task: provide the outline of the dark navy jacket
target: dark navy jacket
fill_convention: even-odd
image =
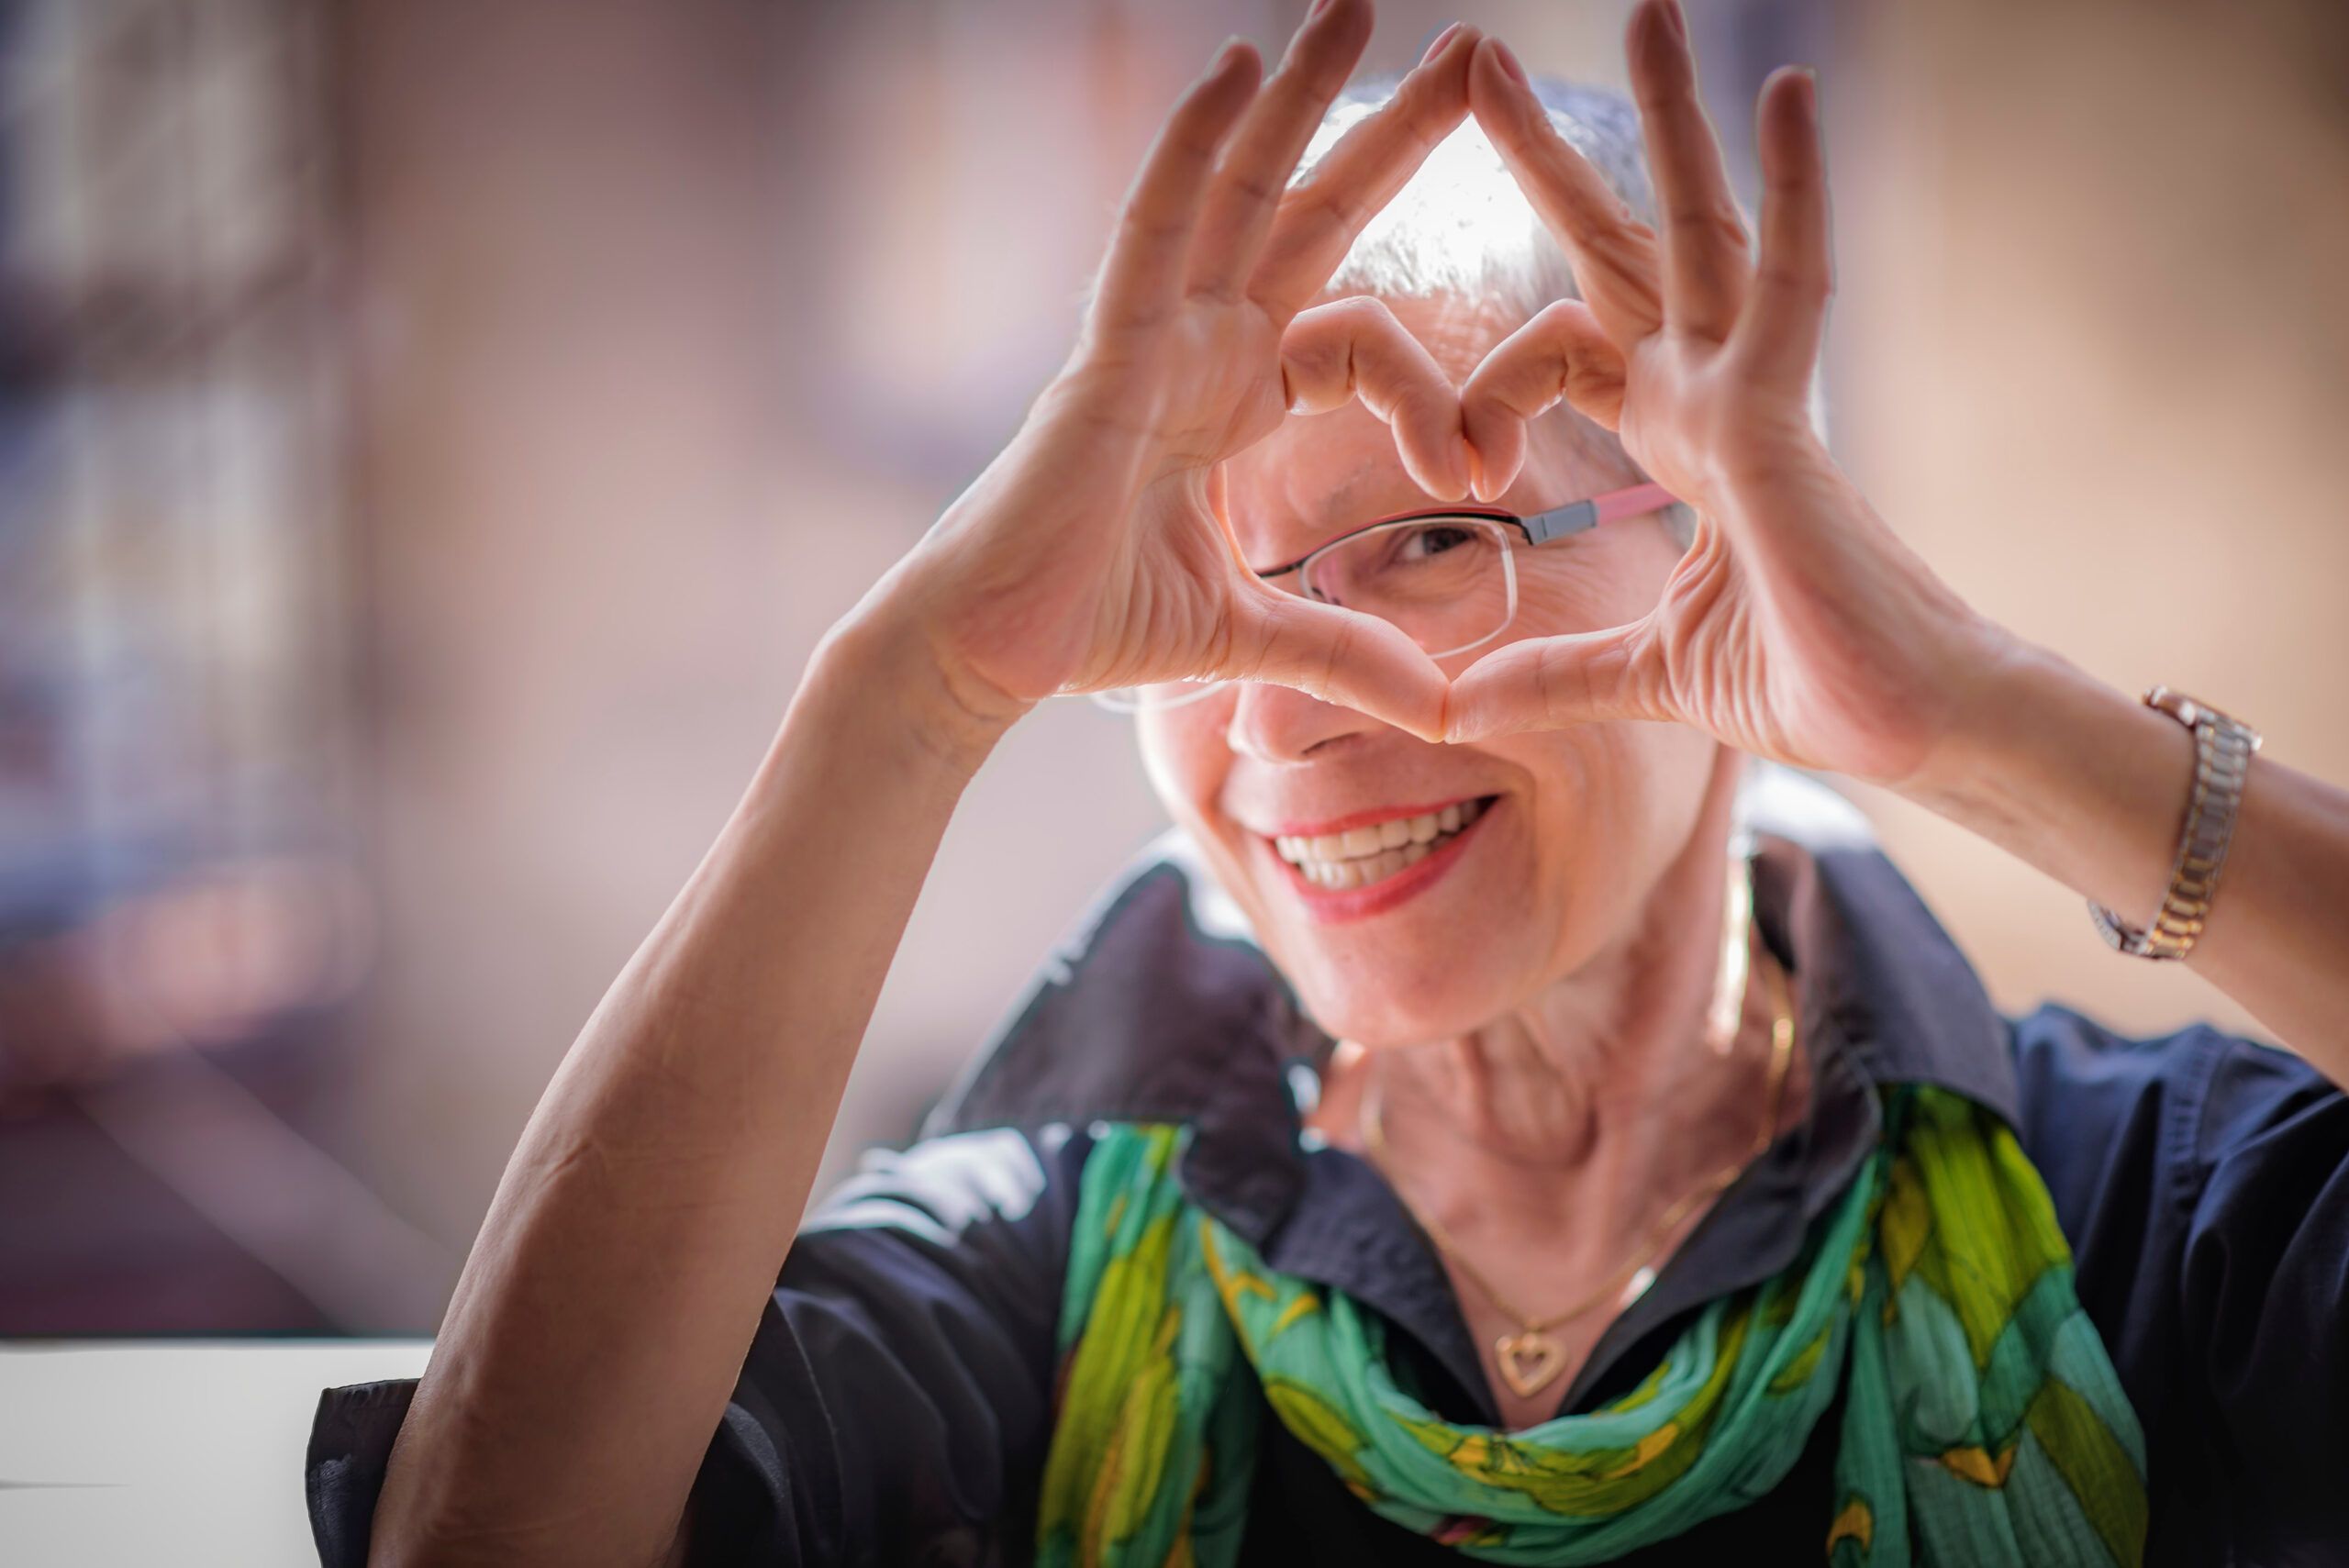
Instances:
[[[1397,1381],[1446,1419],[1497,1425],[1476,1354],[1436,1253],[1380,1177],[1358,1158],[1300,1135],[1330,1041],[1305,1019],[1258,950],[1217,913],[1221,900],[1180,855],[1148,861],[1099,907],[904,1153],[876,1151],[811,1215],[783,1268],[688,1505],[696,1565],[1025,1562],[1045,1447],[1063,1268],[1080,1172],[1097,1121],[1186,1120],[1198,1129],[1178,1173],[1193,1197],[1252,1240],[1272,1267],[1341,1289],[1386,1316]],[[1592,1351],[1564,1407],[1584,1412],[1635,1386],[1705,1302],[1769,1276],[1792,1258],[1805,1226],[1845,1185],[1879,1129],[1873,1082],[1920,1078],[1959,1090],[2004,1112],[2046,1181],[2076,1259],[2078,1296],[2110,1352],[2148,1437],[2151,1564],[2349,1564],[2349,1097],[2296,1056],[2203,1028],[2133,1041],[2056,1006],[2012,1021],[1996,1012],[1966,962],[1887,860],[1834,817],[1764,828],[1755,910],[1764,937],[1790,968],[1814,1079],[1810,1115],[1737,1180]],[[1265,1408],[1245,1561],[1264,1564],[1459,1563],[1464,1560],[1370,1514]],[[308,1453],[308,1505],[329,1568],[362,1563],[374,1500],[412,1382],[328,1391]],[[1831,1407],[1787,1479],[1765,1500],[1623,1560],[1644,1565],[1821,1561],[1839,1410]]]

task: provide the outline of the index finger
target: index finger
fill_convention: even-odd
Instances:
[[[1654,332],[1664,319],[1655,236],[1588,161],[1558,131],[1515,60],[1497,39],[1487,39],[1478,48],[1470,75],[1471,100],[1476,117],[1543,224],[1565,250],[1581,294],[1611,339],[1625,346]]]
[[[1249,288],[1250,296],[1284,319],[1296,315],[1321,291],[1371,217],[1387,204],[1468,112],[1466,69],[1479,35],[1474,28],[1459,27],[1399,83],[1392,98],[1347,131],[1302,180],[1285,192]]]
[[[1190,284],[1194,291],[1235,298],[1249,279],[1257,252],[1278,210],[1286,181],[1327,109],[1342,88],[1370,36],[1371,18],[1366,0],[1323,0],[1308,17],[1280,64],[1235,132],[1212,183],[1196,240]]]

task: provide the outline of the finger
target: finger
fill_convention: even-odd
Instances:
[[[1606,428],[1613,429],[1620,419],[1626,373],[1624,359],[1586,303],[1564,300],[1549,306],[1493,349],[1473,373],[1460,396],[1462,424],[1475,461],[1475,493],[1486,501],[1505,494],[1523,465],[1529,423],[1563,400]]]
[[[1240,595],[1234,612],[1234,677],[1289,685],[1328,702],[1343,705],[1431,741],[1443,740],[1448,684],[1442,670],[1400,628],[1380,618],[1271,588],[1259,582]]]
[[[1675,0],[1647,0],[1632,14],[1628,40],[1631,76],[1663,222],[1666,315],[1675,325],[1718,340],[1726,337],[1737,320],[1751,264],[1746,229],[1729,184],[1717,139],[1702,107],[1685,20]]]
[[[1645,619],[1602,631],[1522,640],[1507,645],[1478,661],[1452,682],[1443,739],[1453,742],[1471,742],[1513,732],[1597,721],[1669,719],[1648,623]]]
[[[1294,315],[1319,295],[1370,219],[1402,189],[1433,150],[1467,114],[1466,68],[1479,36],[1475,28],[1460,27],[1446,35],[1398,85],[1389,101],[1352,127],[1281,200],[1248,288],[1249,295],[1278,316]]]
[[[1763,89],[1757,113],[1757,144],[1765,185],[1759,263],[1752,293],[1733,337],[1740,353],[1757,378],[1792,389],[1807,389],[1818,357],[1832,282],[1829,196],[1818,124],[1815,81],[1806,70],[1787,69],[1774,73]]]
[[[1239,126],[1210,186],[1191,261],[1190,285],[1197,292],[1236,298],[1253,271],[1291,174],[1326,110],[1342,88],[1369,39],[1373,20],[1367,0],[1327,0],[1308,13],[1278,68]]]
[[[1104,262],[1094,311],[1097,320],[1130,325],[1158,317],[1176,305],[1192,249],[1192,238],[1219,150],[1255,94],[1261,63],[1252,47],[1236,39],[1224,45],[1200,79],[1180,97],[1153,143],[1130,191]]]
[[[1328,413],[1356,398],[1394,430],[1397,452],[1409,477],[1431,496],[1456,501],[1466,495],[1470,480],[1467,443],[1462,430],[1460,395],[1428,349],[1399,322],[1385,301],[1362,296],[1311,308],[1296,317],[1283,337],[1281,357],[1285,394],[1291,413]]]
[[[1633,342],[1655,330],[1664,318],[1658,248],[1653,231],[1642,223],[1592,165],[1555,128],[1514,57],[1497,40],[1485,39],[1477,49],[1470,72],[1470,100],[1476,117],[1545,227],[1566,251],[1579,291],[1610,337],[1620,345]]]

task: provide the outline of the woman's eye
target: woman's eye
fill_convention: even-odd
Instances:
[[[1456,526],[1432,526],[1411,530],[1401,553],[1404,560],[1422,560],[1444,553],[1470,541],[1469,529]]]

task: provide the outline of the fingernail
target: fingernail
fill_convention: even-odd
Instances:
[[[1455,21],[1437,36],[1424,52],[1419,64],[1424,65],[1436,57],[1462,28],[1463,23]]]
[[[1530,89],[1530,79],[1522,65],[1506,43],[1497,39],[1492,40],[1495,45],[1498,61],[1505,72],[1520,85]]]
[[[1213,56],[1202,80],[1217,78],[1229,71],[1236,61],[1245,41],[1238,35],[1231,35]]]
[[[1319,17],[1329,8],[1333,0],[1314,0],[1307,15],[1307,20],[1311,20]]]
[[[1662,8],[1670,29],[1675,39],[1685,47],[1687,41],[1687,33],[1685,17],[1676,0],[1664,0]]]

